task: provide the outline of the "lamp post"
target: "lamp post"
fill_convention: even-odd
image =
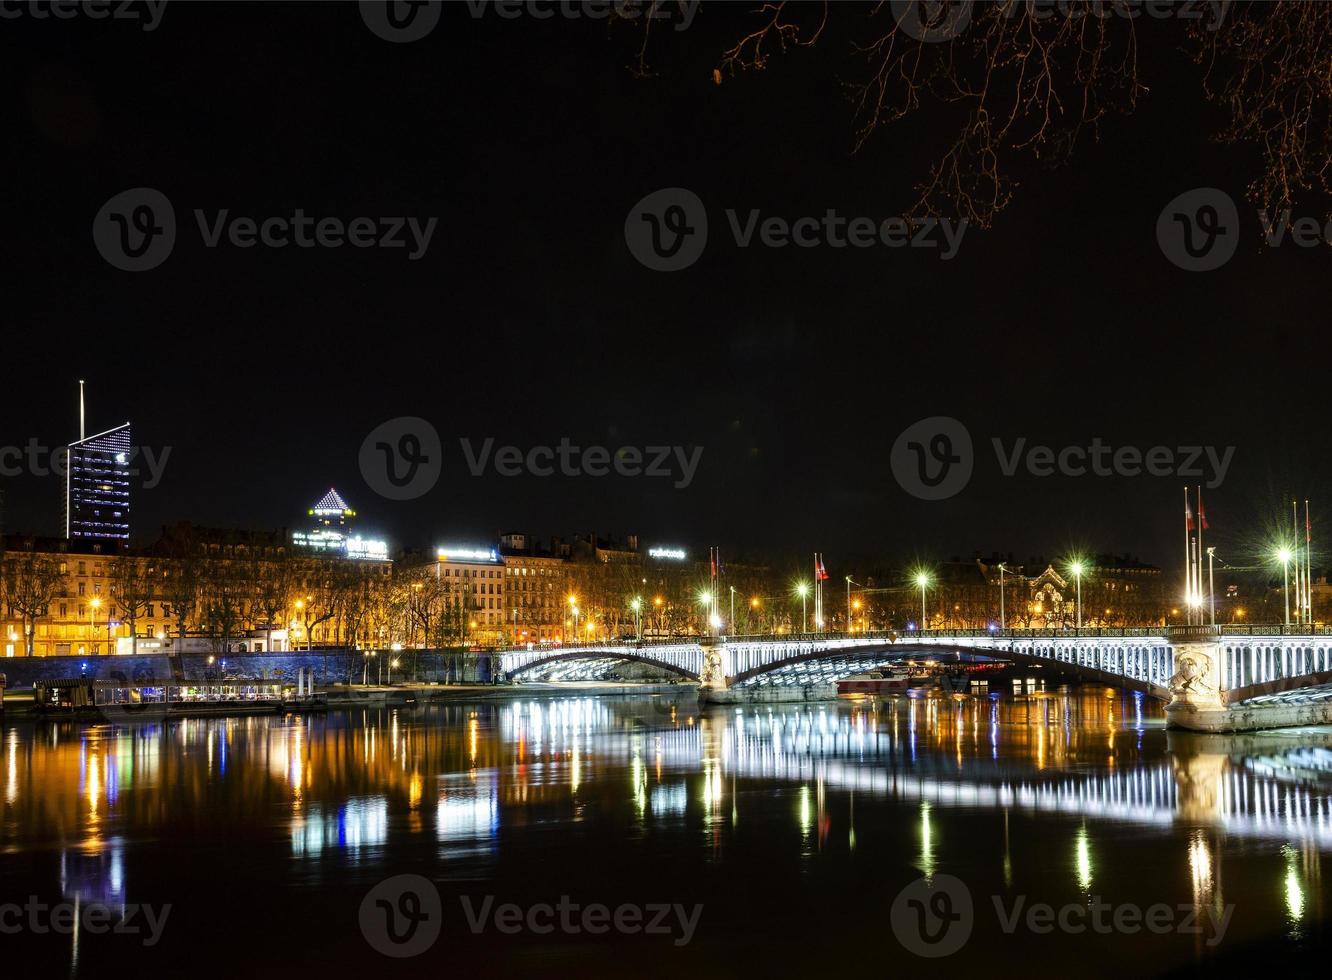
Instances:
[[[94,597],[89,604],[90,626],[89,645],[91,649],[94,641],[95,627],[95,614],[101,603],[100,598]]]
[[[1277,556],[1283,565],[1283,575],[1284,581],[1283,590],[1285,610],[1284,617],[1284,625],[1289,628],[1290,622],[1289,577],[1289,567],[1292,556],[1291,549],[1282,546],[1278,551]]]
[[[927,629],[928,622],[926,606],[926,590],[930,582],[930,578],[928,574],[922,571],[915,576],[915,581],[921,591],[921,630]]]
[[[1005,631],[1006,627],[1004,581],[1004,577],[1006,570],[1006,564],[1000,563],[998,567],[1000,575],[999,583],[1000,585],[1000,629]]]
[[[1070,569],[1075,577],[1076,587],[1076,628],[1080,630],[1082,626],[1082,612],[1081,579],[1084,567],[1081,561],[1075,561],[1071,564]]]
[[[364,664],[363,669],[363,686],[368,686],[368,667],[369,659],[374,656],[374,652],[368,650],[363,652],[363,660]]]
[[[712,628],[714,628],[716,619],[713,594],[706,591],[700,594],[699,598],[700,604],[705,608],[704,619],[706,628],[705,632],[711,633]]]
[[[641,598],[636,596],[630,603],[635,615],[636,641],[642,642],[641,619],[641,612],[642,602]]]
[[[845,577],[846,587],[847,613],[847,633],[853,632],[853,625],[851,591],[852,580],[849,575]]]
[[[807,632],[807,609],[806,600],[808,593],[808,585],[802,582],[797,585],[797,593],[801,599],[802,609],[802,634]]]
[[[735,598],[736,590],[734,586],[730,586],[730,617],[728,625],[728,633],[734,635],[735,631]]]
[[[577,603],[576,596],[570,594],[568,601],[573,619],[574,631],[574,640],[577,641],[579,634],[579,618],[580,612]]]

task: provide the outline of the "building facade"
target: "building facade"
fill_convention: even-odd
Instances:
[[[515,646],[561,643],[569,636],[570,607],[567,601],[568,587],[568,562],[552,553],[538,548],[534,540],[523,534],[506,534],[501,537],[501,553],[504,563],[506,612],[505,631],[509,644]]]
[[[120,426],[70,444],[67,449],[66,485],[64,503],[65,537],[71,540],[109,540],[127,543],[130,535],[130,461],[132,451],[129,422]]]

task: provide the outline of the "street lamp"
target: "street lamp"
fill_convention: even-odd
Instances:
[[[712,593],[707,591],[702,591],[699,596],[699,602],[707,610],[704,617],[706,625],[710,630],[713,626],[713,623],[716,618],[714,608],[714,597]]]
[[[1000,630],[1006,629],[1004,578],[1006,570],[1006,564],[1001,562],[998,566],[999,574],[1000,598],[1000,610],[1001,614],[1000,619]]]
[[[1287,628],[1290,624],[1289,581],[1289,565],[1293,555],[1292,550],[1286,547],[1280,547],[1276,556],[1283,566],[1284,583],[1283,588],[1285,609],[1284,623]]]
[[[570,607],[573,619],[574,633],[574,639],[577,640],[578,635],[580,611],[577,605],[577,600],[575,595],[570,594],[567,601]]]
[[[730,617],[728,627],[729,633],[734,634],[735,630],[735,600],[736,588],[730,585]]]
[[[801,599],[802,607],[802,634],[807,632],[806,598],[808,594],[809,588],[806,583],[802,582],[797,584],[796,589],[797,593]]]
[[[90,600],[90,628],[89,645],[91,648],[93,641],[93,634],[95,634],[95,614],[97,609],[100,608],[101,602],[100,598],[95,597]]]
[[[1083,562],[1076,560],[1070,564],[1070,570],[1075,577],[1076,585],[1076,625],[1077,629],[1081,629],[1082,625],[1082,609],[1081,586],[1081,579],[1084,569]]]
[[[930,583],[930,576],[925,571],[920,571],[915,576],[915,582],[919,587],[921,591],[921,607],[922,611],[921,620],[921,628],[926,629],[928,625],[926,606],[926,590]]]
[[[641,598],[636,596],[632,599],[630,604],[635,614],[636,634],[636,638],[640,643],[642,639],[641,622],[640,614],[642,603]]]

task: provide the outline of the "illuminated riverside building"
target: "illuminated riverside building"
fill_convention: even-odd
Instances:
[[[469,545],[451,545],[437,548],[431,567],[434,576],[454,602],[460,605],[468,641],[480,645],[498,645],[504,640],[505,624],[505,563],[497,548]]]
[[[357,514],[333,487],[307,511],[312,520],[310,528],[293,532],[292,543],[298,548],[331,557],[344,557],[358,560],[387,561],[389,557],[387,541],[367,539],[353,533],[353,526]]]
[[[568,573],[568,562],[550,552],[542,551],[528,535],[511,533],[502,536],[501,543],[505,582],[504,596],[506,605],[505,629],[510,645],[519,645],[561,642],[567,637],[565,622],[569,615],[566,600]]]
[[[128,542],[130,530],[130,457],[132,452],[129,422],[120,426],[70,444],[68,448],[65,501],[65,537],[71,540],[106,540]]]

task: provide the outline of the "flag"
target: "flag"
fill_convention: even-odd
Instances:
[[[1206,517],[1204,504],[1200,492],[1199,493],[1199,509],[1198,513],[1199,523],[1202,530],[1207,530],[1210,528]]]
[[[815,554],[815,577],[817,581],[826,581],[828,576],[820,555]]]
[[[715,548],[710,548],[711,577],[715,579],[717,576],[718,572],[717,549]]]
[[[1194,530],[1194,525],[1193,514],[1188,502],[1186,493],[1185,519],[1186,517],[1186,530],[1190,532]]]

